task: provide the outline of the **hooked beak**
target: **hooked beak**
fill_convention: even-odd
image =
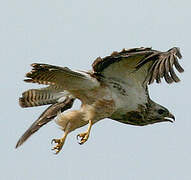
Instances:
[[[165,120],[171,122],[172,124],[175,120],[175,116],[169,112],[169,113],[168,117],[165,117]]]

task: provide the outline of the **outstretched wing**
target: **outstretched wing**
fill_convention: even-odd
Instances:
[[[166,52],[162,52],[148,48],[136,48],[125,50],[125,49],[120,52],[114,52],[109,56],[102,58],[98,57],[92,65],[95,74],[101,75],[108,78],[112,78],[116,80],[131,84],[131,82],[139,82],[142,84],[150,84],[154,82],[155,79],[157,83],[160,83],[163,76],[167,83],[178,82],[180,81],[174,70],[174,66],[179,72],[183,72],[185,70],[179,65],[178,59],[182,58],[179,48],[175,47]]]
[[[74,100],[73,98],[68,97],[62,102],[56,103],[48,107],[40,116],[29,128],[21,137],[18,141],[16,145],[16,148],[20,146],[33,134],[37,131],[43,126],[55,118],[59,112],[64,112],[66,110],[71,108],[73,104]]]
[[[60,86],[64,89],[62,90],[77,90],[88,89],[92,89],[99,86],[99,83],[96,78],[92,77],[89,73],[78,71],[73,71],[66,67],[61,67],[45,64],[39,64],[35,63],[31,65],[33,68],[30,72],[26,74],[26,78],[27,76],[29,78],[24,80],[27,82],[36,83],[48,85]]]

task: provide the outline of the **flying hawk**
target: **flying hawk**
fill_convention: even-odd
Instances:
[[[51,140],[56,144],[53,148],[56,154],[59,153],[63,146],[68,133],[87,124],[89,124],[86,132],[77,135],[80,144],[85,143],[89,136],[92,125],[104,118],[109,118],[127,124],[139,126],[168,121],[172,123],[175,118],[167,109],[151,100],[149,96],[148,86],[155,81],[160,84],[162,77],[167,83],[178,82],[180,81],[175,72],[174,67],[181,73],[185,70],[179,64],[178,59],[182,58],[179,48],[175,47],[170,49],[166,52],[162,52],[148,48],[140,48],[124,49],[120,52],[114,52],[109,56],[103,58],[99,57],[92,63],[92,70],[88,71],[75,71],[65,67],[61,67],[45,64],[39,64],[35,63],[31,65],[32,69],[26,76],[25,82],[42,84],[49,86],[39,89],[31,89],[23,93],[19,101],[21,107],[31,107],[52,104],[31,126],[23,135],[19,140],[16,147],[20,146],[26,140],[43,125],[54,119],[64,132],[63,138]],[[64,111],[71,108],[76,97],[82,102],[80,110],[72,110],[65,112]]]

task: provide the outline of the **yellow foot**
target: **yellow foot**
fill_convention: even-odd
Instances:
[[[56,152],[54,153],[57,154],[61,151],[61,150],[64,144],[64,140],[62,139],[53,139],[51,142],[51,144],[54,143],[58,144],[51,149]]]
[[[85,132],[85,133],[78,134],[77,136],[77,140],[81,140],[79,142],[80,145],[84,144],[88,139],[89,137],[89,132]]]

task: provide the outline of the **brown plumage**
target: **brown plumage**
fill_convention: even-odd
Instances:
[[[182,58],[179,48],[175,47],[165,52],[158,51],[151,48],[146,48],[142,47],[140,48],[124,49],[119,52],[114,51],[111,55],[103,58],[99,57],[92,63],[92,70],[87,72],[83,71],[74,71],[66,67],[60,67],[52,65],[35,63],[31,65],[32,69],[26,76],[25,82],[36,83],[49,86],[41,89],[31,89],[23,93],[21,98],[19,100],[21,107],[28,107],[52,104],[26,132],[21,138],[17,144],[16,147],[20,146],[29,136],[35,132],[42,126],[54,118],[65,132],[63,137],[59,139],[52,139],[57,144],[53,148],[57,154],[61,150],[67,136],[70,132],[89,123],[87,131],[78,135],[80,138],[80,144],[86,142],[89,136],[92,125],[104,118],[108,118],[127,124],[141,126],[162,122],[172,122],[175,118],[168,110],[168,109],[154,102],[149,96],[148,85],[154,82],[161,83],[161,78],[164,78],[168,84],[181,81],[174,70],[175,68],[180,73],[184,71],[177,60]],[[64,112],[66,109],[70,109],[75,98],[79,99],[82,103],[80,110],[72,110]],[[61,110],[61,113],[57,113]]]

